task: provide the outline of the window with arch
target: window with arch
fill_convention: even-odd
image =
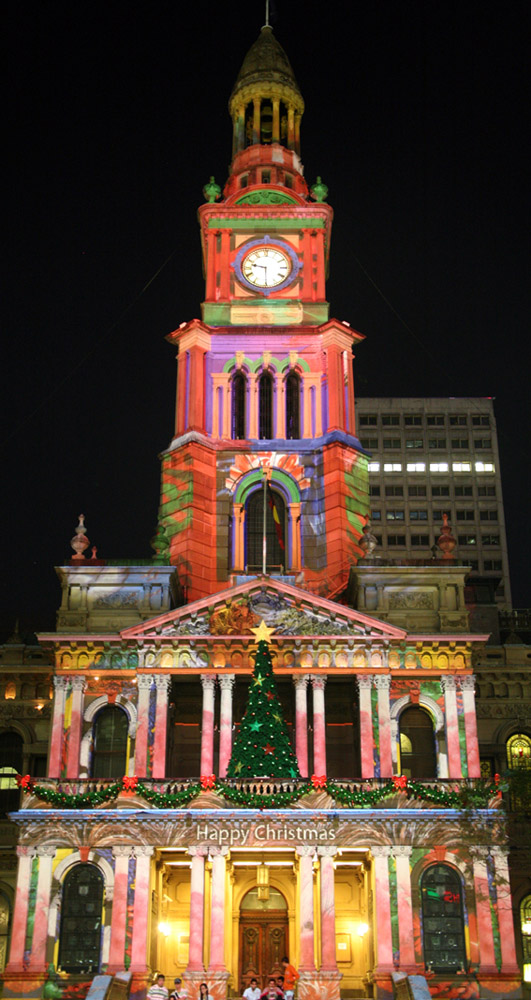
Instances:
[[[0,733],[0,815],[19,810],[20,800],[20,791],[16,779],[17,774],[23,774],[23,737],[18,733],[12,730]]]
[[[109,779],[122,777],[126,771],[126,765],[128,730],[128,718],[125,712],[117,706],[107,705],[98,712],[94,720],[93,731],[93,748],[91,766],[91,777],[96,778]]]
[[[263,563],[264,502],[266,517],[266,571],[284,571],[286,567],[286,551],[285,547],[286,529],[286,505],[280,492],[268,486],[265,498],[264,489],[260,487],[249,495],[245,505],[245,564],[248,572],[261,571]]]
[[[457,872],[447,864],[435,864],[426,869],[421,878],[422,931],[425,967],[435,972],[448,972],[466,969],[466,957],[461,880]]]
[[[506,745],[507,755],[507,763],[509,769],[521,768],[526,770],[531,769],[531,739],[527,734],[518,733],[511,736],[508,740]]]
[[[246,397],[247,381],[245,375],[240,371],[236,371],[232,379],[232,405],[231,412],[232,434],[232,439],[241,440],[246,438]]]
[[[76,864],[67,874],[64,881],[62,895],[58,966],[61,970],[68,973],[91,974],[98,972],[100,967],[102,928],[103,896],[104,883],[102,872],[93,864]]]
[[[10,901],[5,892],[0,889],[0,973],[4,970],[7,960],[11,918],[11,908]]]
[[[258,387],[258,435],[259,439],[273,439],[273,380],[272,376],[269,372],[264,371],[259,378]]]
[[[405,775],[412,780],[419,780],[437,777],[437,761],[435,737],[433,723],[430,715],[425,709],[419,706],[413,705],[405,708],[401,713],[399,722],[400,730],[400,751],[401,773]]]
[[[520,927],[522,951],[523,971],[523,981],[526,983],[531,983],[531,893],[522,899],[520,906]]]
[[[296,439],[300,438],[300,377],[295,371],[291,370],[288,375],[285,381],[286,423],[286,439]]]

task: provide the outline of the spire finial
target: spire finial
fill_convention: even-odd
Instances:
[[[269,27],[270,26],[269,21],[269,0],[265,0],[265,26]]]

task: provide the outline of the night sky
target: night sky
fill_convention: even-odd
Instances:
[[[0,635],[10,631],[19,615],[22,630],[52,628],[61,593],[53,568],[71,558],[70,542],[80,511],[86,514],[87,532],[102,558],[148,558],[158,510],[159,454],[172,437],[175,382],[174,352],[163,337],[182,322],[199,315],[203,289],[196,210],[210,174],[223,184],[230,158],[232,130],[226,104],[242,61],[265,19],[262,2],[198,3],[48,2],[4,3],[2,10],[11,85],[5,100],[7,161],[1,414],[2,504]],[[272,19],[276,36],[288,53],[307,106],[302,125],[302,156],[309,184],[322,174],[335,214],[328,295],[332,315],[347,320],[368,338],[357,351],[356,386],[359,395],[495,396],[515,608],[531,605],[526,567],[529,535],[528,302],[524,291],[528,225],[526,194],[526,5],[375,0],[359,3],[276,0]]]

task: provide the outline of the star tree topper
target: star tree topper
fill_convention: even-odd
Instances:
[[[274,627],[268,627],[263,619],[262,620],[259,626],[251,629],[254,634],[257,643],[263,640],[269,644],[271,640],[271,635],[274,633],[275,629]]]

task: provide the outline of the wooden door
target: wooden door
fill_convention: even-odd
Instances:
[[[281,958],[288,953],[288,921],[286,912],[270,910],[265,912],[255,911],[245,911],[241,913],[239,950],[240,960],[240,977],[241,991],[247,987],[251,978],[256,977],[261,988],[265,988],[270,977],[282,974]]]

